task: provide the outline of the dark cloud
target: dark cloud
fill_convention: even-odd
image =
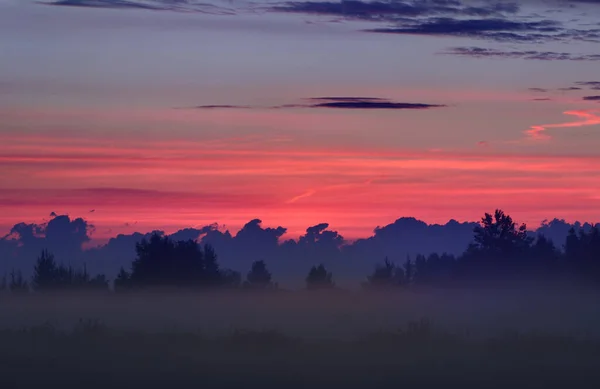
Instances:
[[[281,5],[273,6],[270,10],[276,12],[281,12],[318,15],[339,17],[347,19],[353,19],[375,21],[394,21],[412,17],[438,15],[442,14],[451,15],[482,16],[495,16],[505,14],[515,14],[520,10],[517,2],[480,2],[476,5],[467,5],[465,1],[451,0],[377,1],[343,0],[341,1],[299,1],[285,2]]]
[[[492,1],[471,1],[467,0],[455,1],[418,0],[394,1],[352,1],[304,1],[288,2],[272,7],[270,11],[326,16],[344,19],[378,22],[387,24],[387,26],[363,30],[367,32],[395,34],[458,36],[487,39],[508,42],[536,42],[573,40],[596,41],[600,38],[600,29],[594,28],[581,29],[564,27],[562,23],[556,20],[547,20],[538,15],[522,13],[517,2]]]
[[[164,7],[155,6],[132,1],[116,0],[60,0],[56,1],[47,3],[48,4],[58,6],[86,7],[99,8],[133,8],[153,10],[164,10]]]
[[[305,99],[310,103],[298,104],[289,104],[267,107],[256,107],[232,105],[206,105],[194,107],[197,109],[250,109],[248,108],[262,109],[266,108],[273,109],[298,108],[320,108],[343,109],[381,109],[396,110],[419,109],[427,109],[431,108],[444,107],[445,105],[430,104],[424,103],[419,103],[397,102],[386,99],[373,97],[316,97]]]
[[[202,106],[197,106],[194,108],[201,109],[243,109],[252,108],[248,106],[232,105],[200,105]]]
[[[590,23],[577,26],[582,28],[568,28],[554,20],[545,20],[537,14],[525,14],[517,1],[489,0],[401,0],[379,1],[350,0],[336,1],[293,1],[268,4],[254,3],[238,5],[230,2],[227,6],[219,6],[196,0],[56,0],[44,3],[49,5],[94,8],[128,9],[133,8],[160,11],[196,12],[209,14],[232,15],[248,12],[255,13],[264,11],[329,17],[330,21],[351,20],[366,21],[381,24],[378,28],[364,30],[369,32],[401,34],[440,35],[463,36],[509,42],[541,42],[551,40],[567,41],[571,40],[600,41],[600,29]],[[581,3],[593,4],[591,0],[581,0]],[[579,20],[572,20],[568,23],[576,24]]]
[[[558,90],[563,91],[571,91],[582,90],[582,88],[578,87],[565,87],[561,88],[558,88]]]
[[[550,101],[553,99],[547,98],[534,98],[536,99],[532,99],[532,101]]]
[[[313,98],[312,101],[324,101],[308,106],[314,108],[327,108],[350,109],[393,109],[397,110],[408,109],[426,109],[430,108],[443,107],[443,105],[436,105],[420,103],[415,103],[395,102],[387,100],[370,98],[366,99],[362,98]]]
[[[458,36],[476,38],[482,38],[502,41],[525,42],[533,42],[551,39],[553,37],[547,33],[558,33],[562,31],[560,23],[552,20],[530,21],[518,21],[499,18],[477,19],[461,19],[444,17],[442,18],[432,18],[417,21],[408,25],[405,24],[398,27],[379,28],[366,30],[368,32],[385,33],[390,34]]]
[[[600,81],[580,81],[575,83],[575,84],[581,86],[586,87],[591,90],[600,90]]]
[[[543,88],[533,87],[531,88],[530,88],[527,90],[534,92],[544,93],[548,92],[548,90]]]
[[[194,12],[210,14],[220,14],[227,15],[236,14],[233,9],[218,6],[200,1],[180,0],[146,0],[142,1],[136,0],[58,0],[54,1],[41,2],[45,5],[90,8],[130,9],[137,9],[157,11],[167,11]]]
[[[555,61],[600,61],[600,54],[592,54],[586,55],[566,53],[567,52],[537,51],[533,50],[525,51],[506,51],[495,49],[491,49],[479,47],[455,47],[445,50],[447,51],[440,53],[443,54],[465,56],[477,58],[502,58],[519,59],[532,60]]]
[[[587,96],[583,97],[583,100],[590,101],[600,101],[600,96]]]
[[[14,266],[20,268],[28,275],[32,270],[33,263],[35,259],[43,249],[47,249],[64,259],[64,261],[75,264],[82,261],[84,256],[83,245],[90,240],[95,227],[82,218],[71,219],[68,215],[57,215],[53,212],[49,221],[40,224],[32,223],[19,223],[13,226],[7,235],[0,239],[0,246],[5,251],[0,253],[0,271],[7,271]]]

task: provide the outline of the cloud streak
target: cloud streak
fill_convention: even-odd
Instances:
[[[536,125],[532,127],[525,132],[530,139],[537,140],[548,140],[552,137],[546,133],[548,129],[567,128],[572,128],[597,125],[600,125],[600,110],[574,110],[564,112],[565,115],[574,116],[582,120],[572,122],[553,124]]]
[[[600,61],[600,54],[574,54],[566,52],[541,51],[531,50],[523,51],[519,50],[509,51],[471,46],[473,47],[455,47],[440,53],[447,55],[452,55],[477,58],[519,59],[529,60],[550,61]],[[574,90],[572,87],[565,90]],[[531,90],[540,88],[529,88]]]

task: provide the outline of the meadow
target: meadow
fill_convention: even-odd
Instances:
[[[315,291],[264,293],[210,292],[204,293],[167,292],[118,294],[111,293],[3,295],[0,304],[0,388],[31,388],[50,384],[54,387],[103,388],[108,386],[157,388],[182,387],[237,388],[241,387],[288,388],[326,387],[359,388],[438,387],[442,385],[459,385],[464,388],[598,387],[600,380],[600,315],[597,293],[588,291],[528,290],[509,289],[480,291],[436,290],[402,292]]]

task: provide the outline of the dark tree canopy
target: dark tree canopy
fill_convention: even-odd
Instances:
[[[93,290],[108,290],[108,281],[104,275],[98,275],[92,278],[87,271],[85,264],[83,270],[77,270],[70,266],[65,266],[56,262],[54,255],[44,249],[38,258],[34,267],[34,273],[32,283],[34,290],[41,292],[64,290],[82,289]]]
[[[488,213],[481,219],[480,226],[477,226],[474,231],[474,240],[472,248],[486,252],[489,255],[507,255],[514,254],[526,248],[531,244],[531,240],[527,235],[526,224],[517,225],[510,216],[505,214],[502,210],[496,209],[493,215]]]
[[[206,244],[203,249],[193,240],[174,241],[168,237],[157,234],[153,234],[149,240],[144,239],[135,246],[137,255],[133,262],[130,274],[122,269],[117,279],[117,286],[122,287],[179,287],[190,288],[223,286],[236,287],[241,284],[241,277],[239,273],[228,269],[221,270],[219,266],[217,255],[212,247]]]
[[[362,285],[366,288],[394,288],[400,290],[410,287],[462,287],[485,286],[524,281],[574,282],[595,287],[600,286],[600,231],[598,227],[571,229],[565,239],[564,245],[557,249],[553,241],[540,234],[533,238],[528,236],[525,224],[519,224],[498,208],[493,214],[486,213],[477,227],[473,231],[473,242],[458,256],[434,253],[416,256],[414,261],[408,258],[402,266],[396,265],[386,258],[383,264],[378,264]],[[243,283],[241,272],[221,268],[216,251],[209,245],[202,246],[192,240],[175,240],[159,234],[154,234],[136,245],[136,255],[129,270],[122,268],[114,281],[115,290],[120,291],[160,287],[205,288],[237,288],[262,290],[278,288],[265,261],[253,261]],[[19,271],[14,271],[0,283],[0,289],[15,292],[33,290],[37,292],[60,290],[108,290],[108,280],[102,275],[91,277],[85,267],[66,266],[56,261],[54,255],[44,249],[37,259],[30,284]],[[307,289],[331,289],[335,287],[332,274],[322,264],[311,267],[305,279]],[[327,225],[323,224],[312,230],[313,243],[318,241],[317,237]],[[332,253],[344,254],[332,245]],[[261,252],[251,252],[252,256],[259,256]]]
[[[252,263],[251,268],[246,277],[245,286],[249,288],[256,289],[266,289],[273,288],[276,286],[272,281],[272,275],[269,271],[265,262],[261,260]]]
[[[332,273],[327,271],[323,264],[311,267],[308,275],[306,279],[306,284],[308,289],[314,290],[319,289],[330,289],[334,287],[333,277]]]

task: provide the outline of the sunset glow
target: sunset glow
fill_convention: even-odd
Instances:
[[[0,34],[14,38],[0,42],[3,61],[0,79],[0,236],[18,222],[43,222],[51,212],[85,218],[96,227],[94,239],[106,239],[117,234],[158,229],[169,231],[215,223],[235,231],[256,217],[266,225],[288,227],[287,237],[299,237],[308,226],[325,221],[347,238],[369,236],[375,227],[409,215],[431,223],[478,220],[484,212],[501,207],[519,220],[535,226],[547,218],[587,221],[600,221],[600,110],[595,96],[598,65],[593,54],[597,44],[572,36],[567,53],[556,37],[534,47],[526,42],[504,42],[489,29],[465,34],[450,32],[443,39],[424,30],[412,34],[364,32],[377,24],[371,20],[343,15],[343,23],[331,23],[335,8],[321,15],[302,11],[252,13],[246,4],[233,4],[236,16],[198,12],[189,1],[190,12],[151,12],[141,9],[106,9],[93,6],[67,7],[8,1],[0,2]],[[543,12],[543,4],[523,6],[520,12]],[[599,7],[582,3],[593,20]],[[583,28],[564,19],[565,32]]]

